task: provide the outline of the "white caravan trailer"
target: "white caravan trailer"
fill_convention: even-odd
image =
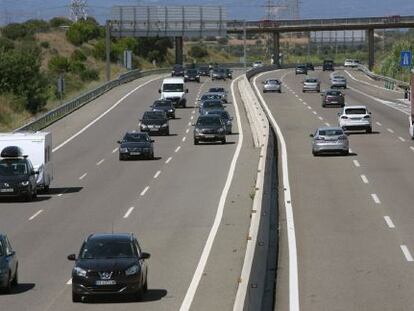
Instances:
[[[27,155],[32,163],[35,170],[39,172],[37,179],[37,186],[41,189],[48,191],[50,185],[53,178],[52,151],[52,135],[48,132],[17,132],[15,133],[0,133],[0,150],[2,150],[8,146],[17,146],[21,148],[24,155]]]

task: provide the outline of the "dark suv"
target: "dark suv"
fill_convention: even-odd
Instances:
[[[147,273],[148,269],[146,261],[150,256],[150,254],[143,252],[137,240],[132,233],[102,233],[91,235],[84,241],[77,258],[75,254],[68,255],[68,259],[76,262],[72,271],[72,298],[73,302],[81,302],[83,296],[114,294],[134,294],[139,301],[147,290]]]
[[[16,146],[10,146],[4,148],[1,153],[0,164],[0,197],[7,197],[22,198],[28,201],[32,201],[37,195],[37,176],[38,172],[35,171],[31,162],[26,156],[23,156],[20,148]]]
[[[222,145],[226,143],[226,128],[224,123],[220,116],[216,115],[202,115],[204,116],[199,116],[194,129],[194,145],[198,145],[200,141],[221,141]]]
[[[184,74],[184,82],[191,81],[201,82],[200,81],[200,75],[197,69],[187,69]]]
[[[12,287],[18,285],[18,260],[15,252],[12,248],[10,242],[5,234],[0,233],[0,289],[7,293],[10,293]]]
[[[178,76],[184,76],[184,70],[185,70],[183,66],[178,64],[174,66],[171,72],[171,76],[173,77]]]
[[[324,60],[323,63],[323,71],[334,71],[334,64],[333,60]]]
[[[163,135],[169,135],[169,120],[165,112],[157,111],[149,111],[145,112],[141,120],[140,121],[140,130],[143,132],[147,132],[151,134],[155,133]]]

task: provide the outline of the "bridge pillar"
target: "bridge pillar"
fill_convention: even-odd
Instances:
[[[273,48],[274,60],[274,64],[278,67],[280,67],[280,33],[278,32],[273,32]]]
[[[176,59],[175,63],[178,64],[183,64],[183,37],[175,37],[175,59]]]
[[[369,70],[371,70],[373,69],[375,60],[374,59],[374,30],[373,28],[369,28],[368,31],[368,66]]]

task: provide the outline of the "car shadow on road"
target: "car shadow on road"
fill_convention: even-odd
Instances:
[[[132,295],[110,295],[104,296],[88,297],[82,300],[84,303],[97,304],[102,303],[100,304],[119,303],[136,303],[149,302],[158,301],[167,295],[167,290],[163,289],[148,289],[148,291],[143,295],[142,299],[138,300]]]
[[[48,192],[44,194],[55,195],[63,193],[76,193],[80,192],[83,188],[84,187],[53,187],[55,188],[50,188]],[[39,194],[43,194],[41,191]]]
[[[227,142],[223,144],[224,143],[218,142],[199,142],[198,146],[203,146],[220,145],[232,145],[236,143],[232,141],[227,141]]]
[[[377,135],[382,133],[378,131],[373,131],[370,133],[368,133],[364,131],[356,131],[354,132],[349,132],[345,133],[349,136],[362,135]]]
[[[36,286],[35,283],[19,283],[17,286],[12,288],[11,292],[6,294],[1,294],[4,295],[16,295],[24,293],[31,290]]]

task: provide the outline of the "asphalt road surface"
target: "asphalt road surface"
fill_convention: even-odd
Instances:
[[[349,156],[312,156],[310,135],[318,126],[331,125],[336,126],[339,108],[321,108],[321,96],[316,93],[302,93],[303,75],[295,75],[292,70],[281,70],[264,74],[257,79],[256,85],[261,89],[261,80],[272,77],[283,79],[283,94],[267,93],[263,96],[286,139],[289,161],[289,173],[296,233],[300,309],[308,311],[379,310],[412,310],[414,303],[413,291],[414,265],[412,255],[414,251],[414,219],[413,198],[414,144],[408,134],[408,124],[407,105],[401,104],[402,93],[387,91],[381,85],[363,77],[353,70],[347,70],[348,88],[345,92],[347,105],[364,104],[373,114],[373,134],[358,132],[349,134],[351,152]],[[284,211],[281,207],[279,262],[275,310],[289,310],[289,262]],[[308,73],[321,79],[323,89],[329,88],[329,72],[317,71]],[[376,87],[357,81],[362,79]],[[351,79],[349,72],[355,79]]]

